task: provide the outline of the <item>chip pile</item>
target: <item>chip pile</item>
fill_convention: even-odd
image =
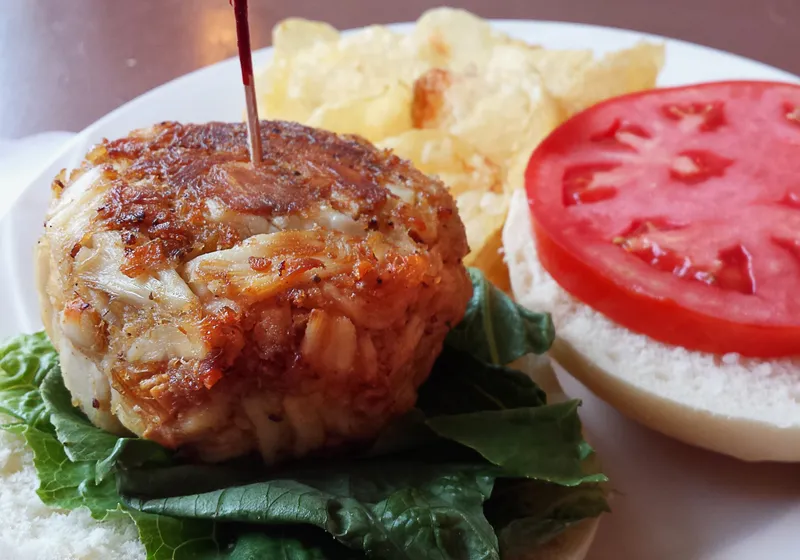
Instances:
[[[653,88],[664,61],[664,46],[644,43],[596,58],[592,50],[550,50],[525,43],[495,30],[488,22],[460,9],[440,8],[423,13],[410,33],[397,33],[385,27],[372,26],[351,34],[341,34],[328,24],[298,19],[283,20],[273,31],[274,58],[258,77],[259,111],[264,118],[291,120],[341,133],[357,134],[410,160],[423,171],[442,179],[455,196],[472,250],[464,264],[481,268],[493,282],[502,287],[509,285],[502,256],[501,235],[511,192],[523,186],[524,170],[531,152],[549,133],[571,115],[602,100],[618,95]]]

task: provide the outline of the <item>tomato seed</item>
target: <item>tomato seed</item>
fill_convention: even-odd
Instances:
[[[790,123],[800,126],[800,107],[793,105],[789,103],[785,103],[783,108],[785,117]]]
[[[720,101],[713,101],[706,103],[675,104],[662,107],[662,113],[672,120],[681,121],[685,119],[692,119],[698,121],[697,131],[706,132],[711,132],[728,123],[727,122],[724,111],[724,103]]]
[[[609,128],[590,137],[590,141],[622,149],[628,151],[638,151],[636,139],[650,139],[651,135],[641,126],[616,118]]]
[[[744,294],[751,295],[755,294],[756,290],[756,282],[753,271],[752,254],[741,244],[734,247],[720,251],[719,255],[719,259],[722,265],[716,275],[718,284],[721,288],[738,291]]]
[[[687,150],[679,154],[670,170],[671,177],[684,183],[691,185],[697,184],[705,181],[713,177],[720,177],[724,175],[727,168],[733,164],[733,160],[707,150]]]
[[[571,206],[579,204],[593,203],[612,198],[617,195],[617,189],[610,185],[594,185],[597,174],[610,171],[619,165],[612,163],[591,163],[574,166],[565,170],[563,178],[563,199],[565,206]]]

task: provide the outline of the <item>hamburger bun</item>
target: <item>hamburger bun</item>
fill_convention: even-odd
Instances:
[[[666,345],[622,327],[571,296],[545,271],[538,259],[526,193],[520,189],[513,194],[503,234],[503,241],[514,298],[525,307],[552,313],[558,338],[550,352],[554,359],[598,396],[627,416],[652,429],[686,443],[749,461],[800,461],[800,357],[769,360],[742,357],[736,354],[714,355]]]

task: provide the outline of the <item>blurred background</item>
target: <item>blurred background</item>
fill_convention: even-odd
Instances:
[[[152,88],[188,72],[236,55],[236,42],[232,11],[227,0],[147,0],[125,1],[91,0],[3,0],[0,15],[0,138],[17,138],[46,130],[80,130],[109,111]],[[465,0],[448,4],[462,7],[484,17],[570,21],[626,28],[683,39],[740,54],[800,74],[800,0]],[[253,48],[269,46],[272,25],[289,16],[326,20],[341,29],[376,23],[413,21],[425,10],[442,3],[423,0],[396,2],[376,0],[344,0],[325,2],[309,0],[250,0]]]

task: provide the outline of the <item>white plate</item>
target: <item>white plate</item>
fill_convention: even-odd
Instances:
[[[614,513],[604,519],[589,560],[705,560],[794,559],[800,557],[800,468],[794,466],[745,464],[678,444],[627,421],[568,377],[561,375],[566,392],[584,399],[583,418],[618,493],[613,502]],[[130,130],[164,120],[195,121],[241,119],[242,93],[237,60],[230,60],[192,73],[155,89],[118,109],[84,130],[47,164],[46,169],[30,184],[0,224],[0,286],[4,287],[0,301],[0,337],[41,328],[33,283],[32,249],[40,232],[52,177],[62,168],[78,164],[90,145],[104,137],[123,136]],[[599,53],[628,46],[643,38],[667,42],[667,62],[660,80],[661,86],[713,80],[747,78],[798,82],[798,78],[770,67],[740,57],[696,45],[616,29],[548,22],[496,21],[498,28],[516,37],[552,48],[595,48]],[[256,66],[263,65],[270,55],[269,49],[256,53]],[[407,30],[409,25],[398,25],[397,30]]]

